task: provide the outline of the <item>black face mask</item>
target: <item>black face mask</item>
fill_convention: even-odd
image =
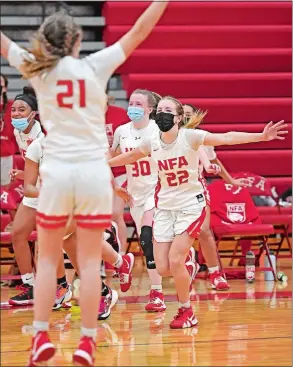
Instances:
[[[184,121],[184,125],[186,125],[191,119],[191,117],[185,117],[183,121]]]
[[[161,113],[157,113],[155,117],[155,121],[161,132],[167,132],[172,129],[175,124],[174,121],[174,115],[170,113],[160,112]]]

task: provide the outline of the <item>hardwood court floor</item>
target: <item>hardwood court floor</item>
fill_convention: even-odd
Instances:
[[[254,285],[247,285],[244,280],[230,280],[231,290],[228,292],[216,293],[208,289],[208,283],[203,280],[195,280],[192,303],[200,323],[197,328],[181,330],[169,330],[169,324],[177,309],[176,297],[172,280],[167,278],[164,283],[168,311],[162,314],[147,314],[144,310],[149,288],[149,282],[146,271],[142,271],[141,260],[137,258],[135,268],[133,286],[128,293],[122,294],[109,319],[99,323],[98,344],[95,366],[265,366],[291,366],[291,314],[292,310],[291,275],[291,260],[282,259],[279,264],[289,277],[288,284],[269,282],[265,282],[261,273]],[[25,366],[28,358],[32,329],[32,308],[27,308],[1,309],[1,366]],[[50,333],[53,341],[57,347],[57,354],[48,366],[71,366],[71,357],[80,337],[80,311],[78,306],[74,306],[69,310],[54,311],[51,318]],[[2,287],[1,292],[1,303],[5,301],[17,292]],[[118,283],[110,278],[109,283],[118,290]]]

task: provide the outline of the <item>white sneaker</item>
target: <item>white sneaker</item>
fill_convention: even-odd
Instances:
[[[58,286],[56,294],[55,303],[53,307],[53,310],[57,310],[61,308],[64,305],[62,304],[66,304],[67,307],[65,308],[68,308],[68,303],[71,299],[72,298],[72,294],[71,285],[67,284],[69,285],[65,288],[60,285],[61,286]]]

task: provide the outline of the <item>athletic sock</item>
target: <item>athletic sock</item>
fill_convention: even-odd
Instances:
[[[49,330],[49,322],[37,321],[33,321],[34,337],[38,332],[47,331]]]
[[[119,254],[117,254],[118,258],[116,262],[112,264],[115,268],[119,269],[122,265],[123,263],[123,259],[121,255]]]
[[[162,293],[162,285],[151,285],[151,290],[155,290],[161,293]]]
[[[91,337],[95,342],[97,335],[97,328],[93,328],[93,329],[81,327],[81,334],[82,336]]]
[[[102,285],[101,296],[105,297],[106,296],[110,293],[110,290],[108,286],[103,282],[102,281]]]
[[[209,267],[208,269],[210,274],[214,273],[215,272],[219,271],[219,266],[214,266],[216,267]]]
[[[34,274],[32,273],[27,273],[23,275],[21,275],[22,282],[25,284],[27,284],[31,286],[34,286],[35,281],[34,276]]]
[[[185,303],[179,303],[179,307],[182,308],[190,308],[191,306],[190,301],[189,301]]]

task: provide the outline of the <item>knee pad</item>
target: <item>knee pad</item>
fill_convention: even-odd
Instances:
[[[146,258],[147,268],[150,269],[156,269],[153,252],[152,232],[152,227],[148,226],[143,226],[141,229],[140,241],[143,251],[144,255]]]

